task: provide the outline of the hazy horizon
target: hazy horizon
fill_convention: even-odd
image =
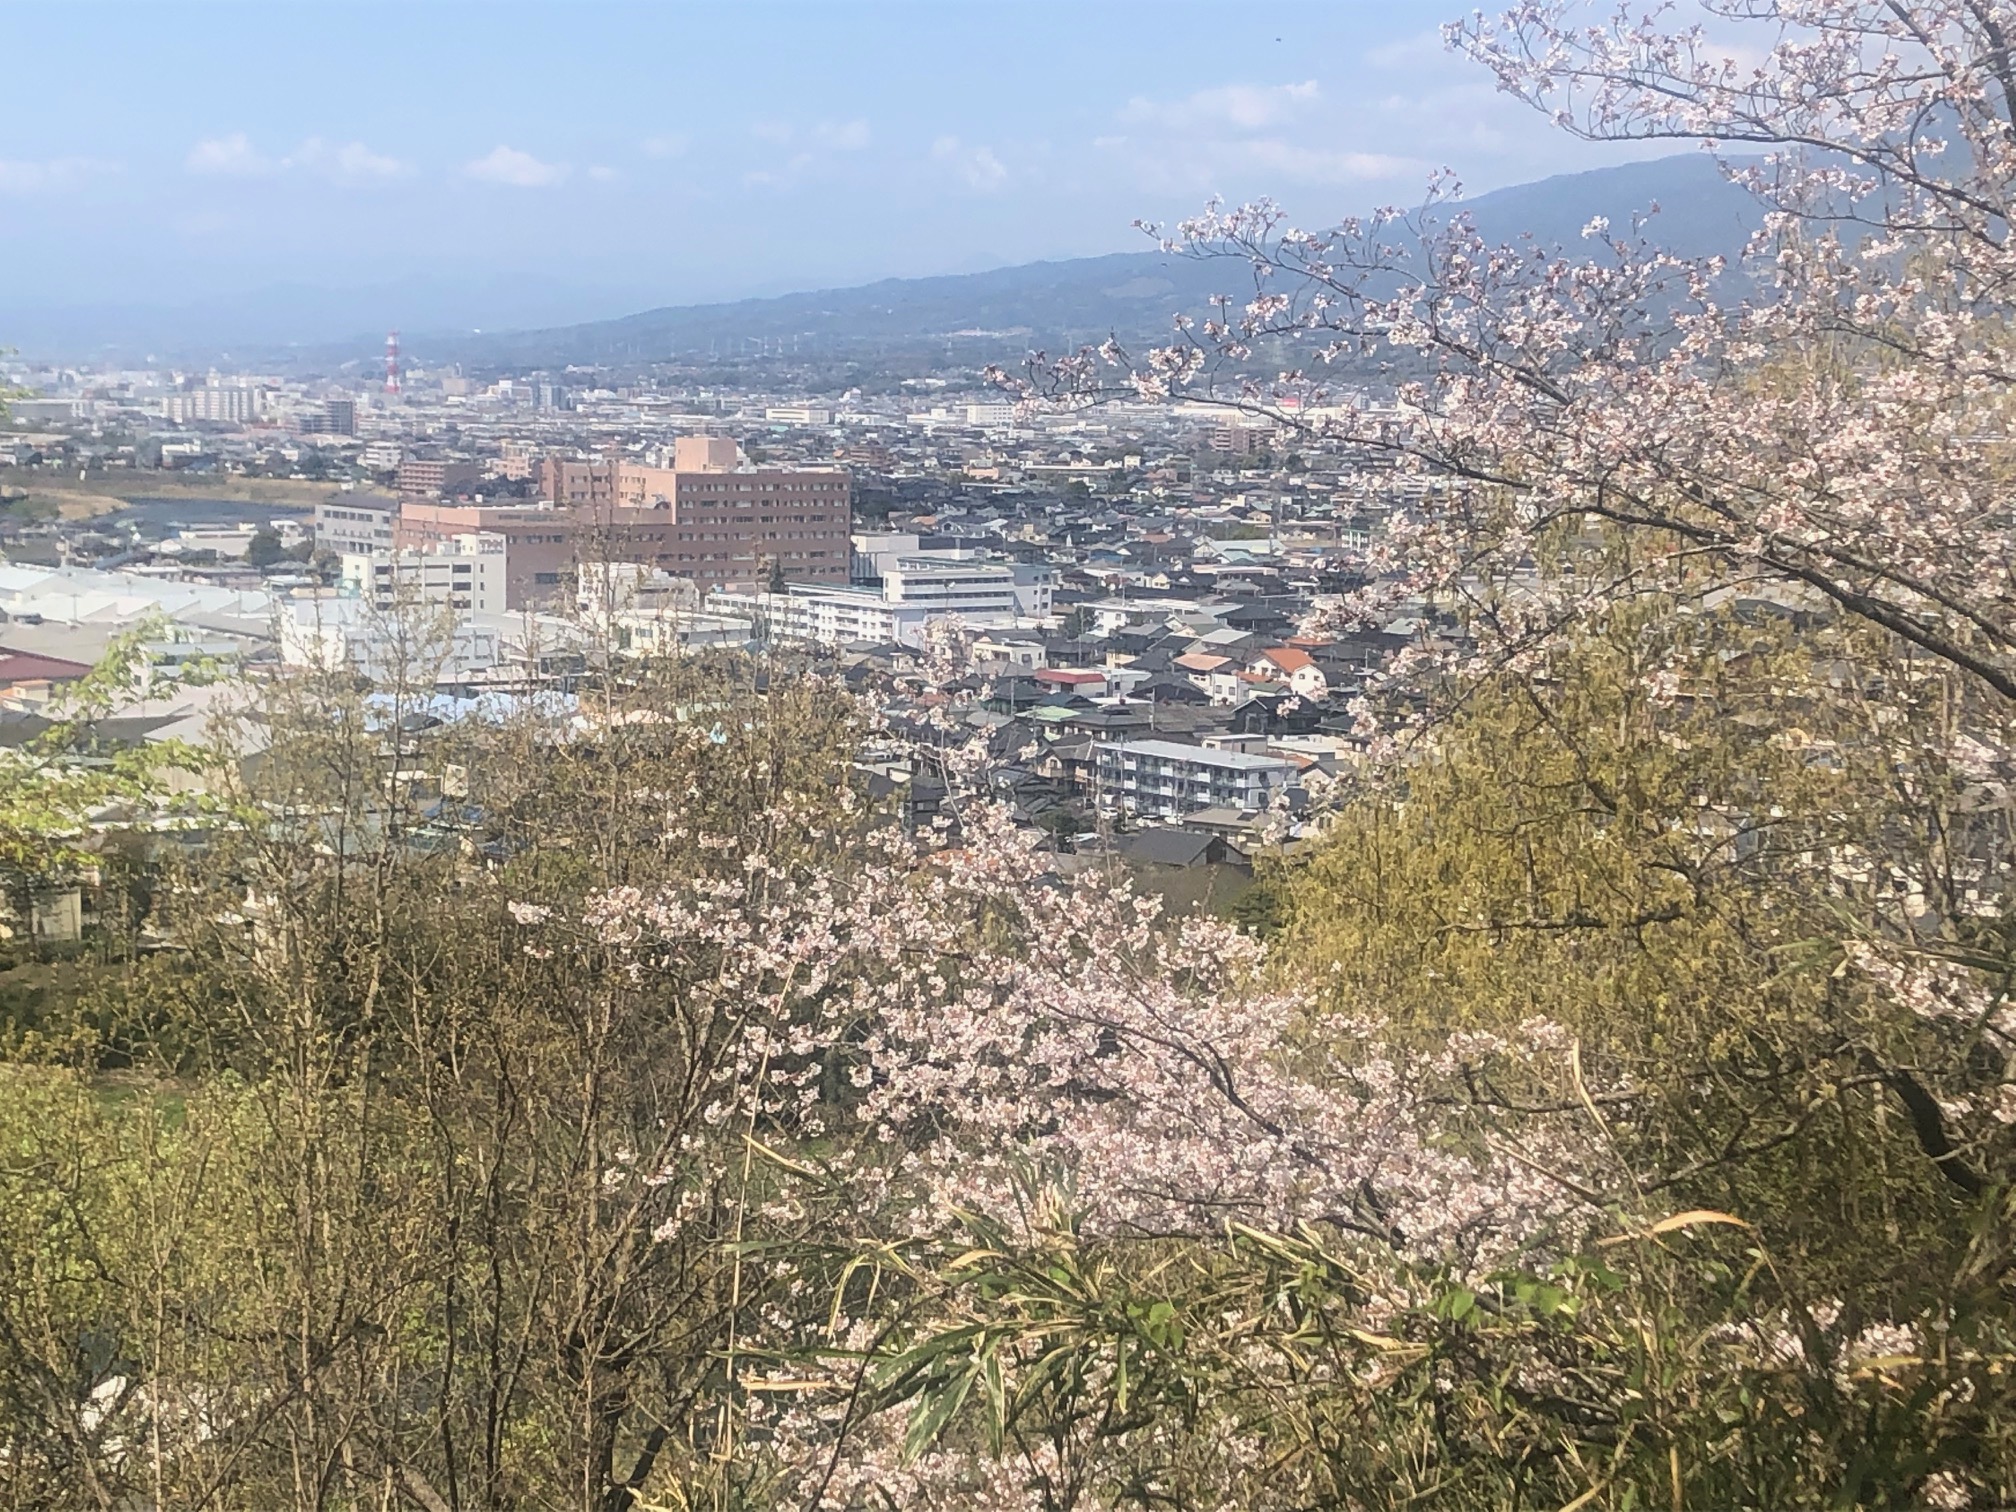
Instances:
[[[763,4],[729,7],[304,5],[178,9],[109,5],[13,10],[7,19],[20,54],[78,61],[20,78],[9,144],[0,157],[0,250],[12,275],[0,291],[0,322],[77,311],[165,311],[290,289],[307,304],[321,295],[387,294],[366,324],[562,324],[659,305],[725,300],[1128,250],[1141,245],[1131,219],[1184,215],[1211,197],[1274,196],[1311,222],[1418,195],[1431,170],[1452,167],[1475,192],[1620,159],[1557,134],[1439,43],[1451,0],[1398,0],[1259,21],[1231,5]]]

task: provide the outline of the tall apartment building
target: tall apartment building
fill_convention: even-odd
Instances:
[[[852,507],[851,480],[845,471],[764,469],[743,465],[735,441],[717,437],[681,437],[676,443],[671,468],[617,462],[613,475],[613,503],[595,524],[607,532],[610,557],[647,561],[671,574],[692,579],[702,586],[761,583],[780,572],[789,581],[844,585],[849,579]]]
[[[215,385],[170,395],[164,402],[165,419],[178,422],[201,421],[220,423],[245,423],[263,414],[266,407],[266,394],[264,390],[245,387]]]
[[[480,532],[503,538],[506,548],[503,608],[515,610],[553,601],[572,592],[580,527],[572,512],[549,507],[457,504],[408,500],[401,505],[395,532],[395,547],[401,551],[424,550],[450,542],[459,535]]]

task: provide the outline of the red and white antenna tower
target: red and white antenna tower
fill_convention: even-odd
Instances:
[[[394,330],[388,333],[385,351],[385,378],[384,391],[387,396],[398,396],[401,392],[398,333]]]

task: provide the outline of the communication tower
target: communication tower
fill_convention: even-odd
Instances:
[[[401,392],[398,333],[395,329],[387,334],[385,352],[385,377],[384,392],[389,397],[397,397]]]

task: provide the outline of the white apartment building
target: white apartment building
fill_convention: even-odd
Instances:
[[[1268,807],[1275,795],[1287,788],[1300,769],[1292,761],[1238,751],[1214,749],[1159,740],[1095,743],[1095,767],[1100,801],[1134,812],[1176,815],[1216,807],[1252,812]]]
[[[163,402],[164,418],[177,422],[200,421],[243,424],[261,416],[266,412],[267,395],[265,390],[239,386],[208,386],[204,388],[169,394]]]
[[[831,587],[805,584],[791,585],[785,593],[717,588],[705,601],[709,612],[751,621],[772,640],[814,642],[835,645],[857,642],[920,643],[923,627],[932,616],[926,608],[892,603],[875,589],[860,587]]]
[[[481,613],[501,613],[506,609],[507,543],[503,535],[490,532],[456,534],[427,550],[377,554],[346,553],[341,557],[340,580],[342,591],[384,609],[403,601]]]

